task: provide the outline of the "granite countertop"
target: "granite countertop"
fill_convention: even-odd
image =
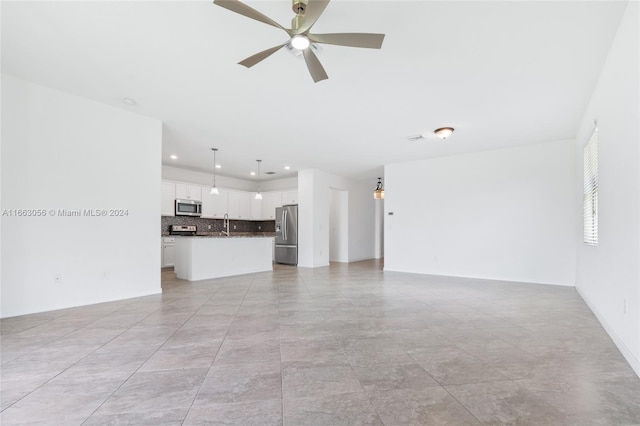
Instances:
[[[206,233],[198,233],[194,236],[186,236],[189,237],[220,238],[271,238],[275,237],[275,233],[265,232],[252,233],[250,232],[231,232],[229,236],[224,235],[219,232],[210,232]],[[162,234],[163,237],[183,237],[185,236],[174,235],[170,235],[164,232]]]

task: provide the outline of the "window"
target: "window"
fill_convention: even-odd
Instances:
[[[596,126],[592,135],[584,149],[584,183],[583,206],[584,232],[584,244],[594,245],[598,245],[598,130]]]

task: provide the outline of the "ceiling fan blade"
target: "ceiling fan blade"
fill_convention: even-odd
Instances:
[[[273,20],[261,13],[247,5],[237,0],[214,0],[213,3],[217,5],[242,15],[247,17],[272,26],[279,28],[288,32],[288,30],[283,27],[279,24]]]
[[[329,78],[325,71],[319,60],[311,48],[308,48],[303,51],[304,58],[310,73],[315,83]]]
[[[272,55],[274,53],[282,48],[286,43],[273,47],[260,52],[249,57],[238,63],[248,68],[253,66]]]
[[[385,34],[361,33],[336,33],[332,34],[308,34],[309,39],[313,42],[325,44],[337,45],[353,47],[368,48],[380,49],[384,40]]]
[[[309,0],[305,10],[303,23],[300,27],[295,33],[300,34],[308,32],[311,28],[316,22],[327,6],[331,0]]]

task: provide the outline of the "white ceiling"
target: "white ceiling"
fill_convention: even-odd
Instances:
[[[213,159],[210,147],[219,147],[220,174],[247,179],[258,158],[263,160],[261,171],[276,171],[274,178],[287,176],[285,164],[296,170],[316,168],[348,177],[375,180],[384,164],[574,137],[627,2],[610,1],[459,2],[407,1],[332,1],[312,32],[370,32],[387,34],[381,51],[325,45],[319,57],[330,78],[314,85],[303,61],[282,50],[249,70],[237,64],[242,59],[287,40],[284,32],[213,5],[211,1],[2,2],[2,72],[163,120],[163,164],[211,172]],[[249,1],[245,2],[287,27],[292,16],[290,1]],[[454,126],[457,131],[444,143],[430,133],[441,126]],[[423,132],[425,140],[410,143],[405,136]],[[121,104],[124,97],[136,99],[135,108]]]

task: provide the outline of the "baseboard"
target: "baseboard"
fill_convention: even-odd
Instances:
[[[52,306],[48,306],[37,310],[29,309],[22,312],[13,312],[7,315],[4,312],[0,313],[0,319],[12,318],[20,316],[37,314],[42,313],[89,306],[120,301],[126,301],[126,300],[162,294],[162,289],[159,285],[156,290],[131,293],[125,295],[114,297],[108,297],[103,299],[85,300],[82,302],[74,302],[70,304],[63,304]]]
[[[438,276],[452,278],[461,278],[486,281],[503,282],[507,283],[532,285],[543,285],[565,287],[575,287],[574,283],[543,281],[524,281],[516,279],[510,279],[503,277],[488,277],[478,276],[456,275],[451,275],[440,273],[431,273],[413,270],[390,269],[386,264],[383,270],[386,272],[391,272],[412,274],[434,276]]]
[[[577,292],[596,317],[622,354],[638,377],[640,377],[640,361],[633,355],[632,351],[628,348],[624,342],[617,334],[591,302],[581,291],[577,286],[576,288]]]

